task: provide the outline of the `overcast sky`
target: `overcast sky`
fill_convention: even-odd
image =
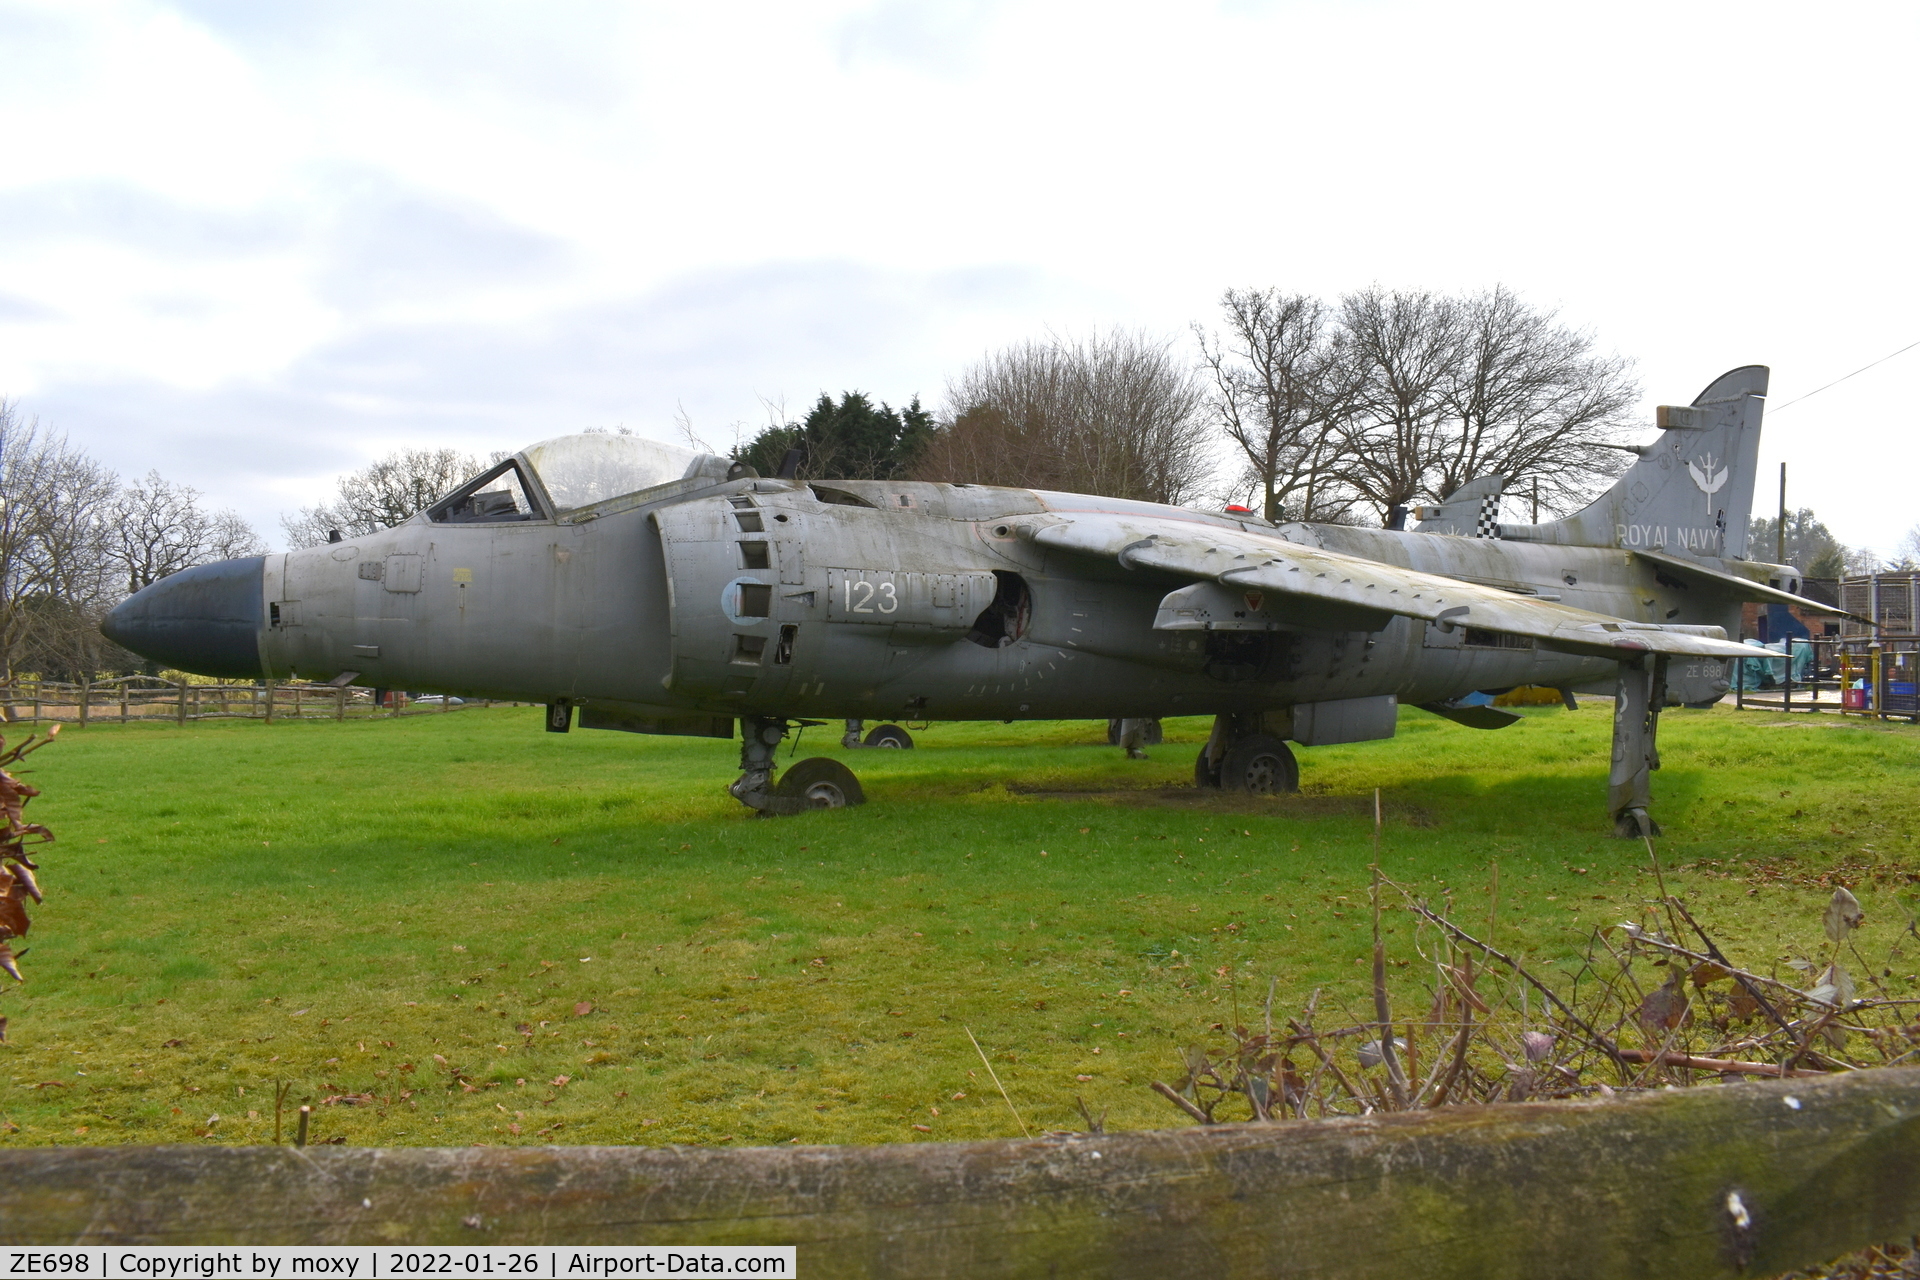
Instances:
[[[674,440],[676,406],[717,446],[766,421],[765,400],[802,410],[821,390],[938,401],[947,378],[988,348],[1027,337],[1127,326],[1180,335],[1231,285],[1335,293],[1367,284],[1467,290],[1503,282],[1636,360],[1648,403],[1686,402],[1724,369],[1755,362],[1774,369],[1759,506],[1771,507],[1776,463],[1791,461],[1791,505],[1812,505],[1843,540],[1889,550],[1920,517],[1919,348],[1790,408],[1785,403],[1920,338],[1914,241],[1917,6],[1910,4],[1185,3],[913,2],[675,4],[244,0],[0,0],[0,392],[128,475],[154,467],[238,509],[278,543],[280,512],[327,497],[334,476],[401,445],[455,445],[480,453],[596,425]]]

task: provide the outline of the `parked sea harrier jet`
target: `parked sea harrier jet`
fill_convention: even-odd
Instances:
[[[285,554],[232,560],[180,572],[130,597],[104,623],[107,636],[154,661],[212,676],[325,680],[546,703],[548,729],[594,728],[731,738],[737,721],[744,741],[734,797],[765,814],[860,802],[859,782],[836,759],[803,759],[776,777],[775,748],[796,727],[830,718],[946,720],[1214,716],[1213,734],[1194,764],[1198,786],[1290,792],[1299,776],[1291,748],[1391,737],[1401,702],[1486,730],[1516,718],[1459,698],[1525,684],[1613,694],[1615,714],[1608,808],[1618,834],[1651,832],[1649,779],[1662,707],[1712,704],[1729,689],[1725,661],[1751,652],[1728,640],[1744,600],[1806,602],[1793,568],[1748,561],[1746,542],[1767,369],[1751,365],[1719,377],[1690,406],[1659,409],[1660,435],[1592,507],[1549,524],[1500,524],[1477,487],[1423,516],[1429,533],[1314,525],[1075,494],[957,484],[760,477],[726,461],[627,436],[581,433],[528,447],[394,528]]]

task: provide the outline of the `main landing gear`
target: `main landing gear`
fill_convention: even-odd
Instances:
[[[828,757],[810,757],[793,764],[775,780],[775,755],[781,742],[796,723],[781,717],[742,717],[741,777],[727,789],[737,800],[764,815],[790,815],[814,809],[843,807],[864,803],[866,796],[856,776],[843,763]]]
[[[1650,655],[1633,662],[1620,662],[1616,689],[1611,758],[1608,786],[1608,807],[1616,837],[1634,839],[1661,835],[1660,828],[1650,815],[1650,773],[1660,768],[1657,740],[1659,714],[1667,699],[1667,655]]]
[[[864,747],[890,749],[912,749],[915,743],[908,731],[895,724],[883,724],[863,734],[865,721],[860,719],[847,719],[840,745],[849,749]]]
[[[1299,791],[1299,765],[1284,739],[1266,730],[1262,714],[1254,713],[1216,716],[1212,735],[1194,763],[1196,787],[1260,794],[1285,794]]]

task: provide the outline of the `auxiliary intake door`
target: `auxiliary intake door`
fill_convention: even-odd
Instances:
[[[797,588],[781,579],[797,576],[801,562],[798,543],[773,540],[770,523],[773,514],[759,505],[754,494],[698,500],[662,508],[651,515],[661,539],[669,586],[671,664],[668,685],[676,695],[742,697],[773,692],[790,678],[790,645],[782,645],[782,619],[795,611],[783,597]]]

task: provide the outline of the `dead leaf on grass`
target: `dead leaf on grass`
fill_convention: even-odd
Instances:
[[[1823,915],[1823,924],[1829,939],[1837,944],[1845,940],[1848,934],[1864,924],[1864,912],[1855,896],[1844,886],[1835,890]]]

